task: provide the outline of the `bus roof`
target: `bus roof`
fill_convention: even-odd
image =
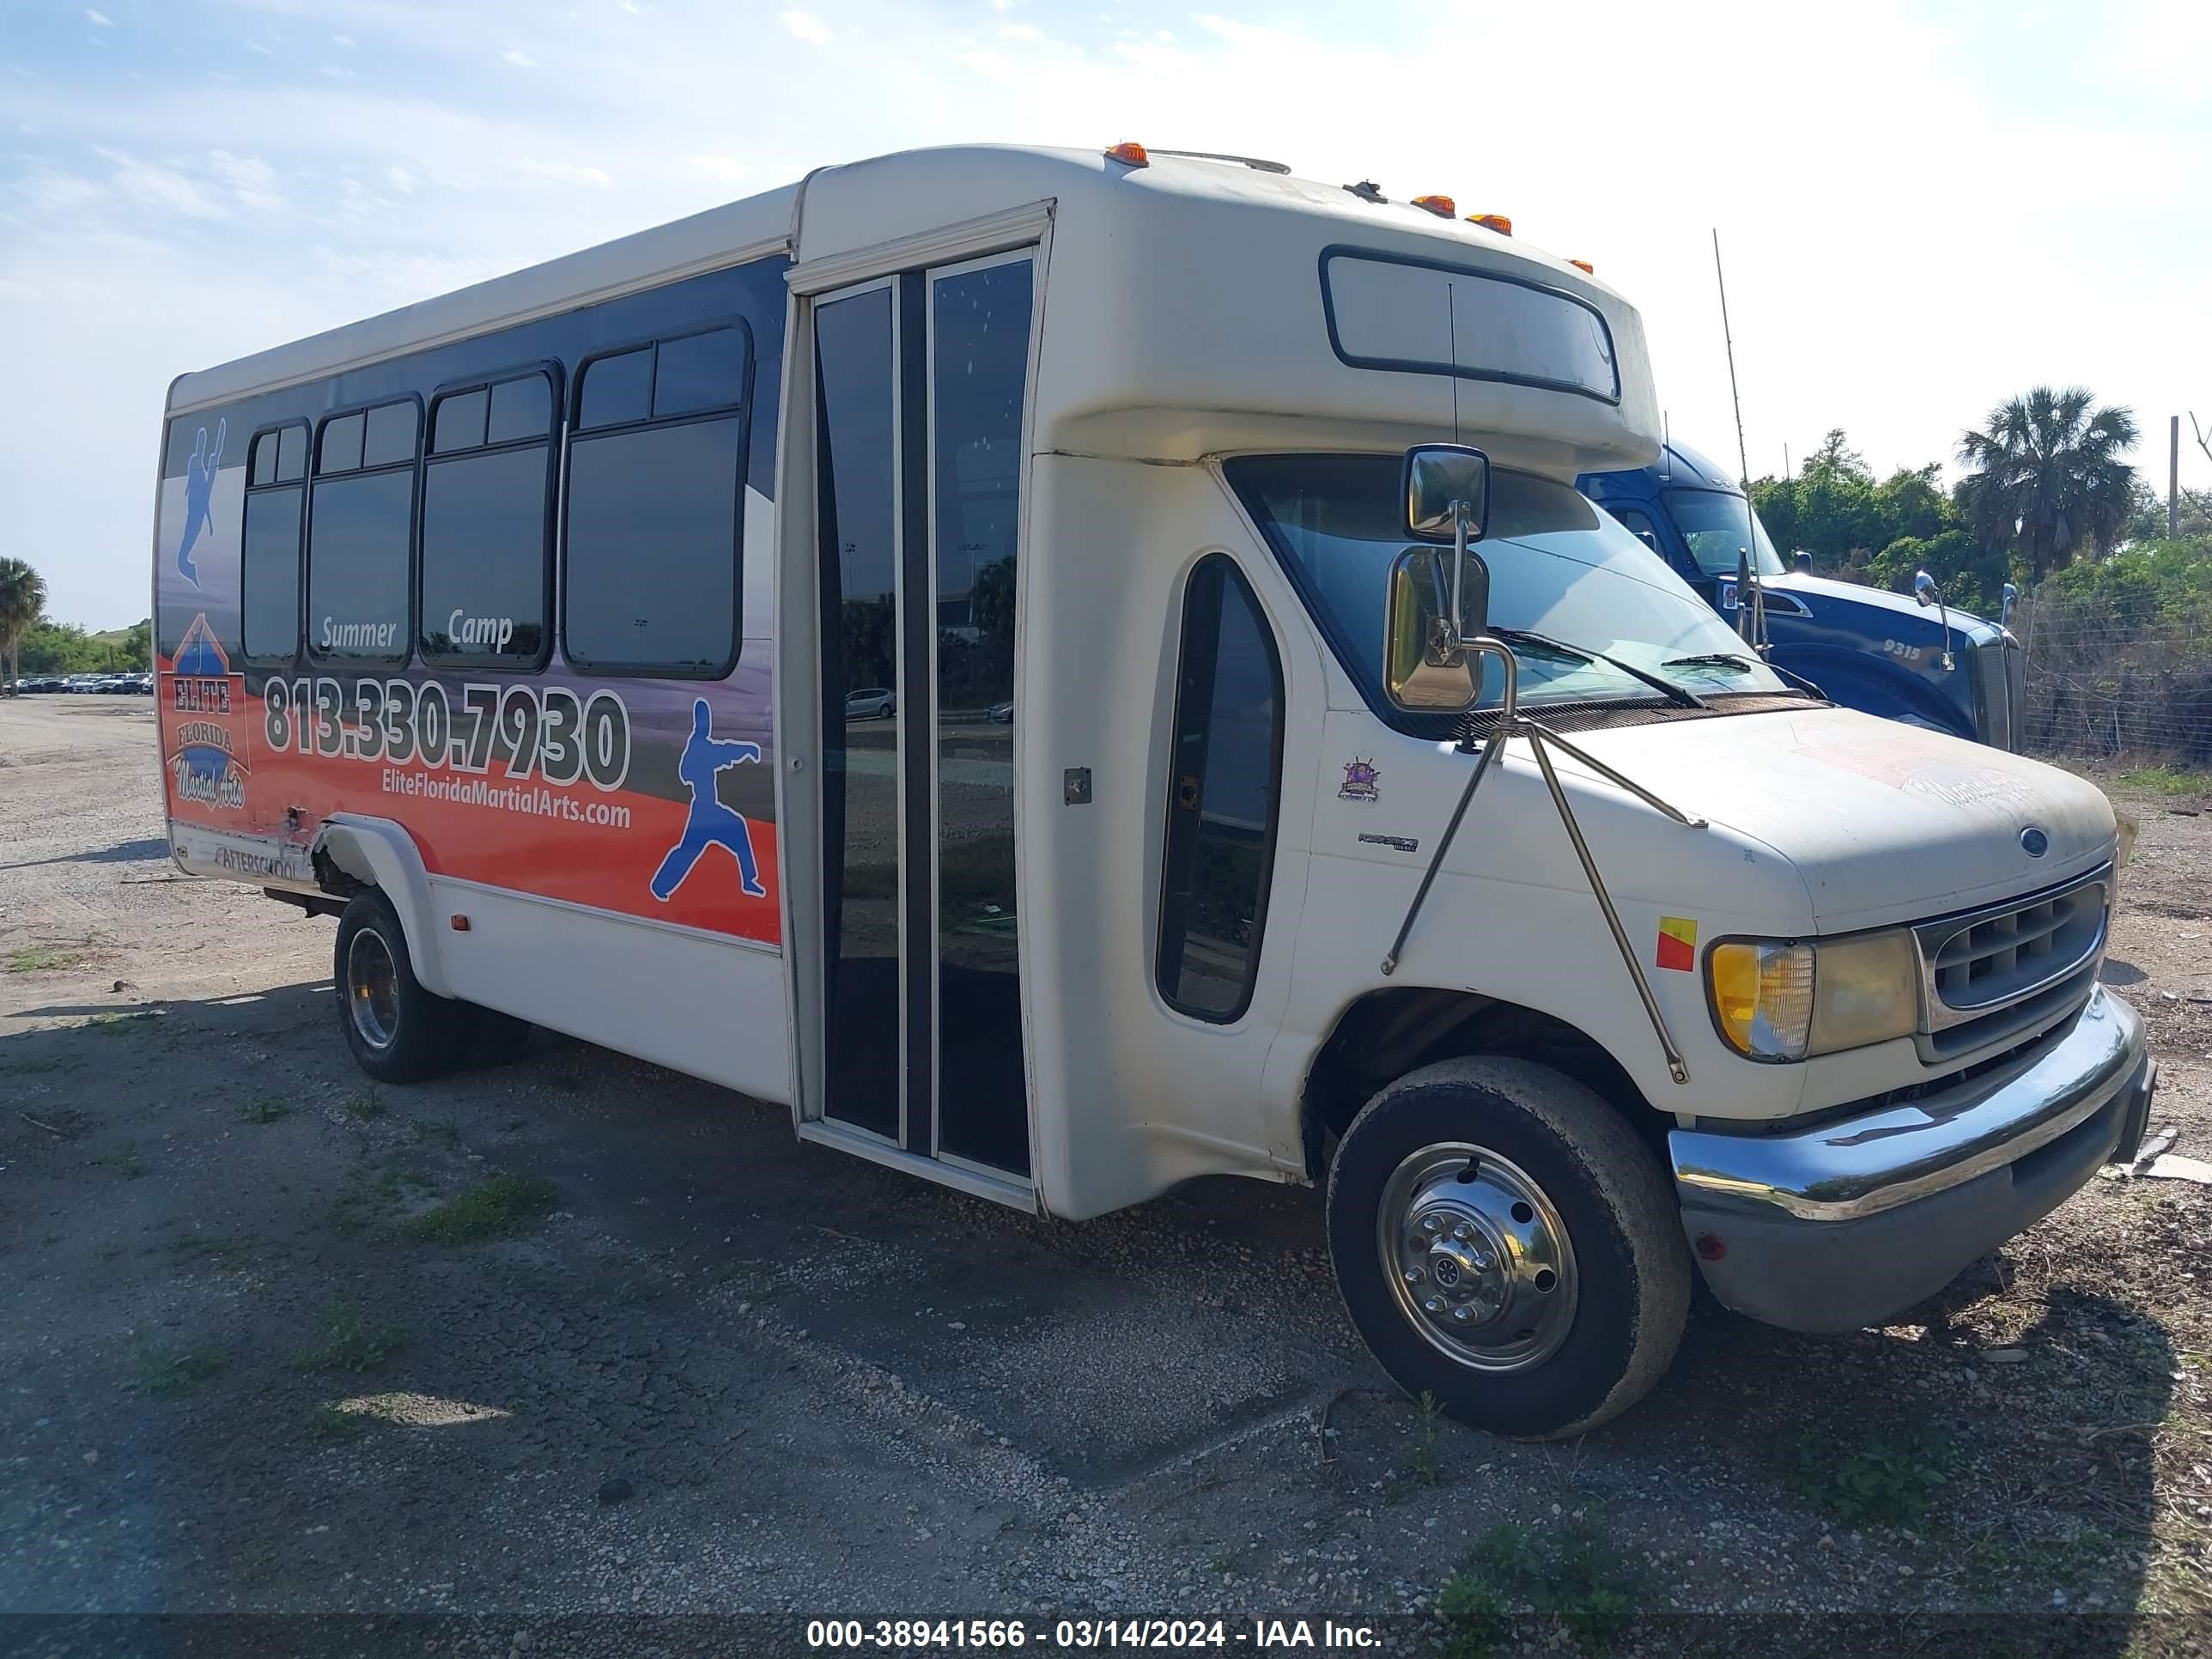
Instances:
[[[682,277],[781,252],[802,272],[912,238],[927,264],[930,234],[1031,209],[1050,217],[1048,315],[1088,319],[1081,329],[1047,328],[1061,355],[1038,387],[1039,433],[1072,422],[1059,441],[1115,451],[1178,456],[1269,443],[1318,414],[1335,430],[1303,429],[1304,441],[1394,442],[1463,422],[1469,434],[1504,434],[1500,459],[1560,475],[1641,465],[1657,453],[1658,424],[1639,318],[1622,297],[1565,261],[1489,230],[1395,200],[1227,160],[1164,155],[1134,169],[1098,151],[969,145],[904,152],[818,170],[788,185],[179,379],[169,394],[173,416],[310,380]],[[1374,372],[1389,363],[1353,363],[1337,340],[1322,269],[1332,252],[1495,276],[1517,291],[1560,295],[1603,321],[1618,389],[1610,399],[1442,373]]]

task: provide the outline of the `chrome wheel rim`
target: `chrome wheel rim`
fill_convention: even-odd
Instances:
[[[1377,1240],[1383,1271],[1401,1313],[1431,1345],[1459,1364],[1486,1373],[1507,1374],[1532,1369],[1555,1353],[1571,1328],[1578,1301],[1578,1281],[1571,1238],[1558,1209],[1537,1182],[1514,1163],[1478,1145],[1453,1142],[1427,1146],[1401,1162],[1386,1185],[1378,1213]]]
[[[398,1021],[397,972],[389,948],[377,930],[364,927],[353,934],[347,953],[346,991],[349,1017],[356,1032],[368,1047],[380,1051],[389,1048],[396,1036]]]

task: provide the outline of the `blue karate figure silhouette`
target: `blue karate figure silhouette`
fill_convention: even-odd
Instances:
[[[194,452],[189,462],[185,479],[185,521],[175,559],[179,573],[196,588],[199,586],[191,551],[203,528],[212,530],[210,500],[227,434],[227,418],[219,420],[212,453],[209,451],[207,430],[203,427],[198,429]]]
[[[666,903],[709,847],[719,844],[727,848],[738,860],[744,893],[756,898],[767,896],[758,876],[747,819],[720,802],[715,787],[718,774],[736,764],[759,762],[762,750],[756,743],[713,738],[708,703],[702,698],[694,702],[693,730],[678,763],[678,774],[692,796],[690,814],[681,840],[666,855],[649,884],[654,898]]]

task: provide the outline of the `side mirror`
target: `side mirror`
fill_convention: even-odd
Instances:
[[[1933,578],[1925,569],[1917,570],[1913,579],[1913,591],[1917,602],[1923,607],[1937,601],[1937,588]]]
[[[1486,455],[1479,449],[1460,445],[1415,446],[1407,452],[1404,477],[1407,536],[1418,541],[1455,543],[1463,515],[1467,541],[1480,541],[1484,532],[1489,498],[1489,465]]]
[[[1486,564],[1478,556],[1427,546],[1402,550],[1391,567],[1383,657],[1386,696],[1399,708],[1415,712],[1459,712],[1478,703],[1483,689],[1482,655],[1466,649],[1465,640],[1485,631],[1490,577]],[[1453,616],[1454,563],[1459,562],[1460,612]]]
[[[1662,554],[1662,550],[1655,532],[1648,529],[1636,532],[1639,539],[1655,554]]]
[[[1795,569],[1801,574],[1811,574],[1813,568],[1812,556],[1808,550],[1799,550],[1795,553],[1794,559]]]
[[[2001,626],[2008,628],[2010,617],[2013,613],[2018,597],[2017,585],[2007,581],[2002,588],[2002,601]]]

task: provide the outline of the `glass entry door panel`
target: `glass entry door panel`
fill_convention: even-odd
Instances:
[[[1025,408],[1035,294],[1033,258],[1026,252],[890,277],[817,301],[814,307],[817,403],[819,655],[823,731],[825,1116],[920,1155],[1022,1177],[1030,1172],[1015,872],[1015,633]]]

